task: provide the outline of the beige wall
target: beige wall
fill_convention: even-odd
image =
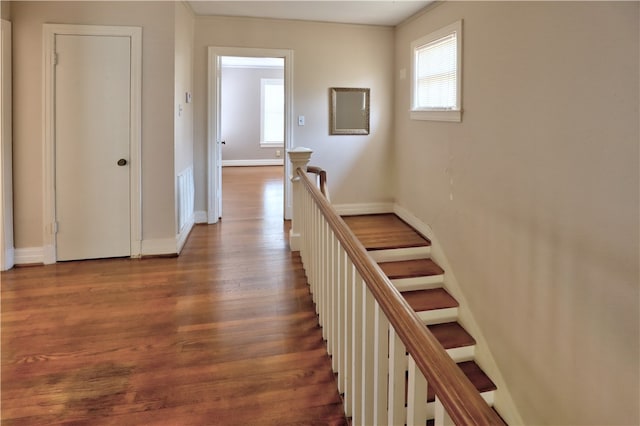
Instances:
[[[194,113],[193,102],[186,103],[186,92],[193,94],[193,56],[195,17],[190,7],[185,2],[176,2],[175,7],[175,68],[174,101],[174,147],[175,181],[177,186],[177,176],[186,169],[193,166],[193,122]],[[178,216],[177,211],[179,203],[177,189],[176,192],[176,216],[176,232],[179,231]]]
[[[193,119],[194,113],[193,102],[186,104],[186,92],[193,93],[193,52],[195,17],[187,4],[179,1],[175,6],[175,87],[174,102],[175,108],[174,112],[175,122],[175,170],[177,174],[183,170],[193,165]],[[183,107],[182,115],[178,114],[179,104]]]
[[[396,119],[395,130],[397,202],[431,226],[439,239],[527,424],[639,424],[639,398],[639,250],[639,3],[559,3],[447,2],[399,27],[396,36]],[[463,18],[463,123],[413,121],[409,119],[409,81],[398,77],[401,69],[409,70],[411,40]]]
[[[301,127],[294,124],[294,146],[307,146],[315,151],[312,162],[328,171],[330,190],[334,203],[354,203],[388,201],[392,199],[392,186],[389,180],[393,115],[392,103],[393,97],[393,28],[381,27],[223,17],[197,17],[196,22],[195,65],[195,92],[199,95],[193,99],[196,109],[195,126],[196,210],[206,210],[207,98],[207,46],[294,49],[293,69],[294,77],[294,116],[305,115],[306,125]],[[331,86],[371,87],[372,133],[367,136],[328,136],[328,91]],[[378,168],[378,172],[371,173],[372,167]]]
[[[143,239],[175,238],[174,174],[166,172],[174,167],[173,99],[174,95],[174,3],[166,2],[26,2],[12,2],[14,41],[14,169],[15,243],[17,248],[37,247],[42,246],[43,225],[42,210],[42,160],[42,23],[139,26],[143,28],[142,141],[142,193]]]

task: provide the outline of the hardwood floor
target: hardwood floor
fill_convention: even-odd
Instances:
[[[217,225],[196,225],[180,257],[138,260],[118,259],[61,263],[45,266],[18,268],[1,274],[1,362],[2,424],[109,424],[226,425],[347,424],[299,257],[289,251],[286,235],[287,226],[282,219],[282,167],[255,168],[225,168],[223,175],[223,220]]]

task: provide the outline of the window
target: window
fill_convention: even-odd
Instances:
[[[282,147],[284,143],[284,83],[283,79],[261,79],[261,132],[260,147]]]
[[[461,122],[461,56],[462,20],[450,25],[414,41],[411,46],[412,50],[412,91],[411,118],[419,120],[454,121]]]

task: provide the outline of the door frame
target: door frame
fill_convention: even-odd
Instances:
[[[130,91],[130,218],[131,257],[141,257],[141,234],[142,226],[141,203],[141,111],[142,89],[142,27],[51,24],[43,24],[43,159],[43,264],[56,263],[56,232],[57,228],[55,204],[56,197],[55,188],[55,35],[101,36],[114,36],[131,37],[131,53],[130,66],[131,70]]]
[[[221,76],[220,60],[222,56],[261,57],[269,57],[284,58],[284,80],[285,100],[284,121],[285,119],[284,146],[285,152],[293,147],[293,86],[293,50],[287,49],[256,48],[226,47],[208,46],[208,94],[207,135],[208,144],[207,167],[207,186],[208,204],[207,219],[209,224],[217,223],[221,214],[218,195],[221,184],[217,168],[221,166],[218,136],[220,132],[220,110],[221,96],[218,86]],[[283,181],[284,209],[284,219],[290,219],[292,215],[292,188],[291,181],[287,178],[290,174],[291,165],[285,156]]]
[[[0,271],[8,270],[14,266],[13,214],[12,162],[12,38],[11,22],[1,19],[0,30],[2,34],[0,51],[1,55],[0,74],[0,114],[2,114],[0,121],[0,204]]]

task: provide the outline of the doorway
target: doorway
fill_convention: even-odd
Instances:
[[[222,168],[222,145],[229,142],[224,140],[222,133],[222,88],[223,58],[276,58],[284,61],[284,142],[280,154],[284,161],[283,186],[283,217],[288,220],[291,216],[291,185],[287,177],[290,173],[290,166],[286,158],[286,150],[293,146],[292,116],[293,84],[292,78],[293,54],[292,50],[240,48],[209,47],[209,102],[208,125],[208,223],[217,223],[222,216],[222,193],[223,189]]]
[[[45,24],[45,190],[44,263],[54,263],[59,260],[72,260],[129,256],[140,256],[140,124],[141,70],[141,29],[136,27],[115,27],[60,25]]]

